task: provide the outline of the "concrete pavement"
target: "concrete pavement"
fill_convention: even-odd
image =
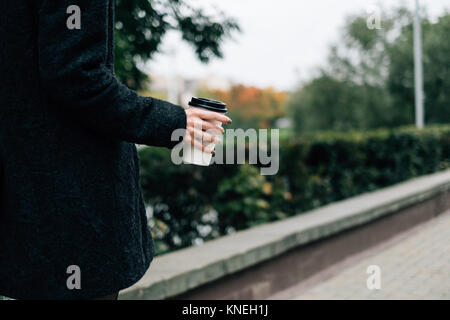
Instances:
[[[361,259],[354,259],[342,270],[331,272],[325,272],[317,276],[312,285],[300,286],[297,291],[291,289],[291,295],[296,299],[445,299],[450,299],[450,211],[434,219],[415,228],[404,235],[381,248],[376,248],[367,256]],[[376,278],[379,274],[381,289],[372,288],[377,285]],[[367,274],[369,266],[375,266],[375,273]],[[369,286],[373,289],[368,288],[367,281],[370,276]]]

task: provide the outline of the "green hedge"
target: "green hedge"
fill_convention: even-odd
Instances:
[[[150,225],[158,254],[199,243],[238,230],[300,213],[336,201],[403,181],[418,176],[438,171],[449,167],[450,145],[450,126],[440,126],[418,131],[412,128],[342,133],[326,132],[300,137],[284,137],[280,142],[280,172],[275,176],[261,176],[257,167],[252,165],[215,165],[207,167],[184,165],[172,165],[169,150],[143,147],[139,152],[141,165],[141,181],[145,199],[149,207]]]

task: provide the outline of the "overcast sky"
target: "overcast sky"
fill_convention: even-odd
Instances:
[[[206,65],[199,63],[189,45],[181,41],[177,34],[172,33],[167,36],[162,47],[164,52],[157,55],[149,65],[150,73],[163,75],[178,74],[186,78],[202,78],[212,74],[229,78],[235,82],[262,87],[270,86],[283,90],[295,89],[300,80],[308,79],[317,66],[323,64],[326,58],[329,45],[338,39],[339,31],[349,14],[365,11],[373,4],[380,3],[384,7],[390,7],[401,3],[401,0],[383,0],[379,1],[361,0],[204,0],[192,0],[193,5],[208,8],[216,6],[237,19],[242,28],[243,32],[237,35],[235,41],[227,41],[224,45],[224,59],[220,60],[216,59]],[[432,18],[440,15],[450,8],[450,0],[421,0],[421,5],[425,5],[429,14]],[[413,9],[415,0],[405,0],[404,3]],[[176,55],[172,57],[166,53],[175,49]]]

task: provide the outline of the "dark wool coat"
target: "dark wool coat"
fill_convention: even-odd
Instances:
[[[141,278],[149,266],[154,254],[152,238],[149,232],[139,182],[138,161],[135,143],[172,148],[177,143],[170,140],[173,130],[186,127],[186,114],[182,108],[156,99],[141,97],[117,81],[113,68],[113,0],[0,0],[0,267],[0,295],[22,299],[56,299],[89,298],[105,296],[134,284]],[[67,9],[71,4],[81,7],[81,30],[69,30],[67,26]],[[81,271],[81,289],[69,290],[65,282],[73,274],[68,272],[68,266],[77,265]]]

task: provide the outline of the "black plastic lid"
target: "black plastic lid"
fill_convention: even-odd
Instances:
[[[226,104],[220,101],[212,100],[210,99],[193,97],[189,103],[190,106],[203,108],[208,110],[222,113],[226,113],[228,111],[226,107]]]

